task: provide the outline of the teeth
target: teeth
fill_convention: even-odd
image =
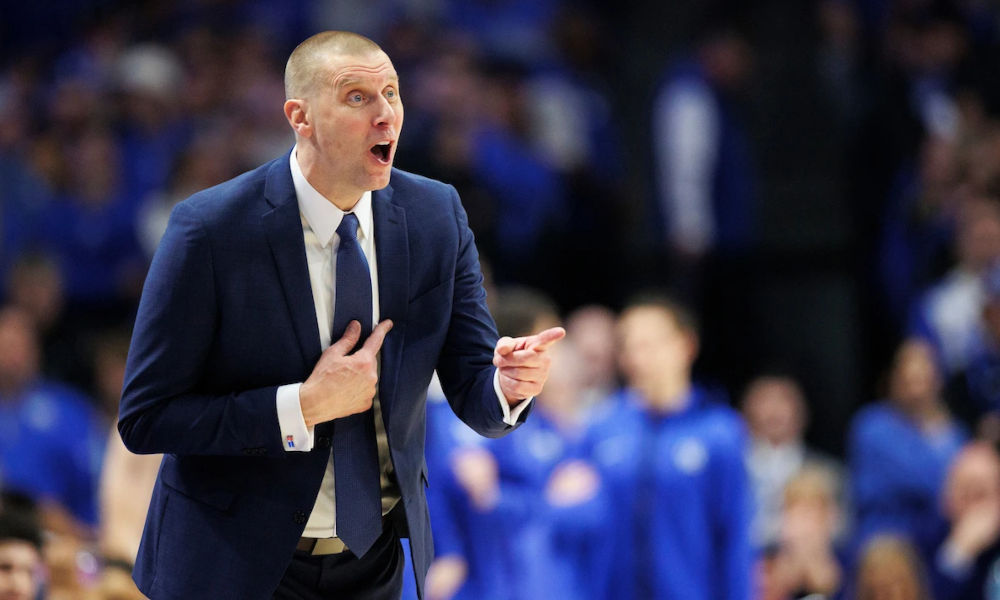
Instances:
[[[376,145],[383,146],[387,146],[391,143],[387,141],[383,142],[380,142]]]

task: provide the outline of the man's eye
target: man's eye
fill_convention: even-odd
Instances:
[[[351,102],[361,103],[362,99],[362,95],[360,94],[352,94],[349,98]]]
[[[386,93],[386,97],[390,99],[394,99],[396,96],[396,91],[392,89],[388,89]]]

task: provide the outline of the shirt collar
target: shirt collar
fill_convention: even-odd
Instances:
[[[324,248],[328,246],[341,222],[345,213],[319,193],[306,179],[296,159],[297,145],[290,154],[290,168],[300,210],[311,228]],[[351,211],[357,216],[360,227],[360,238],[367,238],[371,235],[373,218],[372,209],[372,191],[366,191]]]

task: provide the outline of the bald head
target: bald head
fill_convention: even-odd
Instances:
[[[315,88],[315,84],[322,81],[330,58],[336,56],[364,56],[383,52],[379,45],[367,38],[351,32],[339,31],[327,31],[312,36],[297,46],[290,56],[286,65],[284,83],[286,99],[307,97]]]

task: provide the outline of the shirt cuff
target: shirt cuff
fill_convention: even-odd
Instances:
[[[518,423],[518,419],[522,413],[534,399],[533,397],[522,401],[517,406],[512,409],[500,386],[499,377],[499,371],[497,368],[494,375],[493,384],[503,415],[503,422],[511,426],[516,426]]]
[[[277,390],[276,397],[277,415],[284,449],[288,452],[307,452],[312,450],[314,427],[307,427],[302,413],[299,395],[301,383],[280,386]]]

